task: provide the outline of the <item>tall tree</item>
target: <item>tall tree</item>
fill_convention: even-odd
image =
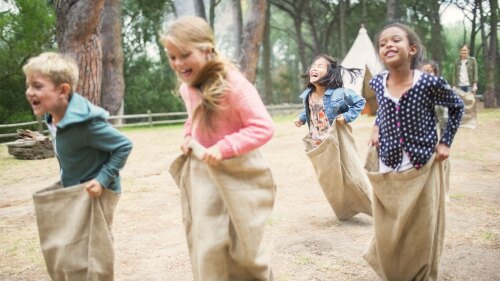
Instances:
[[[438,1],[430,1],[430,6],[429,4],[428,11],[429,11],[428,15],[431,25],[431,40],[430,45],[433,59],[440,64],[441,66],[444,58],[444,54],[443,39],[442,32],[443,28],[441,24],[441,18],[439,12],[440,5]]]
[[[268,104],[273,103],[272,83],[271,62],[272,52],[271,39],[271,35],[270,31],[271,27],[271,3],[267,1],[267,6],[265,16],[265,23],[263,45],[263,67],[264,77],[265,99],[265,103]]]
[[[239,0],[231,0],[231,5],[233,13],[233,18],[235,29],[235,33],[236,43],[234,56],[238,61],[241,57],[242,48],[243,34],[243,18],[242,14],[241,1]]]
[[[345,55],[347,51],[346,50],[346,44],[347,40],[346,31],[346,12],[348,3],[347,2],[343,0],[339,0],[339,10],[338,8],[339,14],[339,38],[340,50],[340,54]]]
[[[102,64],[102,83],[101,106],[110,112],[111,115],[118,115],[123,102],[125,86],[123,68],[123,62],[124,60],[123,53],[122,43],[121,0],[105,0],[105,5],[102,14],[102,19],[101,36],[103,59]]]
[[[386,19],[390,22],[396,21],[399,18],[397,13],[398,9],[398,0],[387,0]]]
[[[469,47],[471,56],[476,56],[475,49],[475,40],[478,28],[477,25],[477,17],[478,9],[481,4],[481,0],[475,0],[473,3],[472,12],[471,27],[471,31],[469,43]],[[464,44],[466,43],[465,41]]]
[[[100,105],[101,99],[100,95],[101,91],[102,53],[99,28],[101,20],[101,12],[104,6],[104,0],[55,0],[55,8],[57,17],[56,26],[56,36],[59,48],[61,52],[73,56],[77,61],[80,73],[79,76],[79,83],[76,89],[79,93],[86,97],[94,104]]]
[[[301,65],[303,71],[305,71],[309,64],[306,53],[306,43],[304,39],[304,35],[302,31],[303,22],[303,18],[302,14],[304,10],[305,5],[307,5],[306,1],[294,0],[271,0],[273,5],[285,12],[293,19],[294,26],[295,40],[297,42],[299,58]]]
[[[257,62],[258,64],[259,51],[262,40],[264,30],[265,18],[265,13],[267,0],[249,0],[250,7],[249,10],[248,18],[245,25],[243,41],[242,45],[243,53],[239,62],[241,70],[249,81],[255,82],[256,70]]]
[[[495,62],[497,60],[496,56],[498,51],[498,40],[497,36],[498,24],[498,4],[497,0],[489,0],[490,6],[490,38],[489,47],[486,53],[487,53],[486,66],[486,89],[484,106],[487,108],[497,107],[500,96],[500,89],[495,87],[495,79],[496,67],[498,67]]]
[[[203,0],[194,0],[194,4],[195,14],[199,17],[204,18],[205,20],[207,19],[205,11],[205,8]]]

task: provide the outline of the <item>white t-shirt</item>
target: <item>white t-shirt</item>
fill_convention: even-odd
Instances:
[[[461,60],[461,63],[459,71],[459,86],[470,86],[470,83],[468,75],[467,64],[467,60]]]
[[[52,144],[55,155],[58,156],[56,146],[56,139],[57,127],[51,123],[51,124],[48,125],[48,129],[51,135],[52,139]]]

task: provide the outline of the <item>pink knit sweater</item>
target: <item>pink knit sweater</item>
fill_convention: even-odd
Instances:
[[[237,70],[228,71],[227,79],[230,85],[221,102],[223,108],[215,115],[211,128],[203,128],[201,123],[192,124],[192,116],[195,108],[200,102],[200,95],[195,88],[189,86],[183,83],[180,88],[180,94],[185,103],[188,114],[188,118],[184,126],[184,136],[190,136],[207,148],[216,144],[221,152],[224,159],[243,154],[253,150],[265,144],[274,135],[274,127],[273,122],[258,93],[254,86]]]

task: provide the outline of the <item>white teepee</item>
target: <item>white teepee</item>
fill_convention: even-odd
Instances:
[[[351,83],[349,75],[344,75],[344,85],[345,87],[353,90],[364,97],[367,102],[362,113],[371,115],[375,115],[378,107],[374,93],[369,86],[369,82],[372,77],[384,70],[384,66],[379,59],[372,42],[365,29],[362,25],[356,39],[341,64],[343,67],[350,68],[359,68],[362,72],[362,76],[357,78],[354,83]]]

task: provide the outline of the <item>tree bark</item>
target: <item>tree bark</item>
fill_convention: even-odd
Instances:
[[[265,104],[269,104],[273,103],[272,82],[271,63],[271,58],[272,50],[270,34],[270,2],[268,2],[266,11],[265,16],[265,23],[263,45],[263,66],[265,89]]]
[[[440,17],[439,10],[440,4],[436,1],[431,1],[430,8],[431,35],[431,51],[434,59],[438,64],[442,66],[443,59],[444,55],[444,50],[442,36],[442,32],[443,28],[440,21]]]
[[[339,41],[340,53],[340,57],[344,57],[346,54],[346,44],[347,40],[346,33],[346,9],[347,9],[346,5],[347,5],[345,1],[343,0],[339,0]]]
[[[486,86],[485,99],[484,104],[485,108],[490,108],[497,107],[498,98],[499,96],[498,89],[495,89],[495,83],[496,63],[495,65],[498,45],[497,31],[498,17],[497,10],[498,12],[498,4],[497,0],[490,0],[490,9],[491,13],[490,18],[490,39],[488,51],[484,53],[488,53],[486,63]],[[497,93],[494,92],[497,91]]]
[[[256,68],[259,56],[259,50],[263,35],[265,22],[265,13],[267,0],[249,0],[249,6],[250,4],[248,20],[245,25],[244,32],[244,37],[242,45],[243,53],[240,62],[241,70],[248,80],[254,83],[256,74]]]
[[[473,2],[473,6],[474,5],[472,9],[473,17],[471,21],[471,29],[470,40],[468,46],[469,46],[470,56],[476,56],[475,47],[475,43],[476,31],[477,27],[476,24],[477,18],[477,14],[478,6],[481,5],[481,0],[476,0]]]
[[[75,90],[95,104],[100,105],[102,61],[102,55],[101,44],[99,36],[99,28],[101,16],[101,12],[104,6],[104,0],[55,0],[55,8],[57,17],[56,24],[56,37],[60,51],[69,55],[76,59],[79,69],[79,83]]]
[[[214,30],[215,18],[215,8],[217,4],[216,5],[216,0],[210,0],[209,13],[209,23],[212,29],[213,30]]]
[[[235,28],[235,35],[236,41],[234,57],[238,62],[241,58],[242,49],[243,33],[243,20],[241,4],[240,0],[232,0],[232,4],[233,16]]]
[[[386,17],[388,21],[389,22],[393,22],[397,20],[398,19],[397,12],[397,0],[387,0],[387,4]]]
[[[121,5],[120,0],[105,0],[105,5],[102,14],[102,29],[101,36],[103,60],[102,61],[102,83],[101,106],[107,110],[112,115],[118,115],[123,101],[125,86],[123,71],[123,65],[124,59],[122,45],[122,40]]]
[[[207,19],[205,11],[205,8],[203,0],[194,0],[194,7],[196,16],[200,17],[206,20]]]

